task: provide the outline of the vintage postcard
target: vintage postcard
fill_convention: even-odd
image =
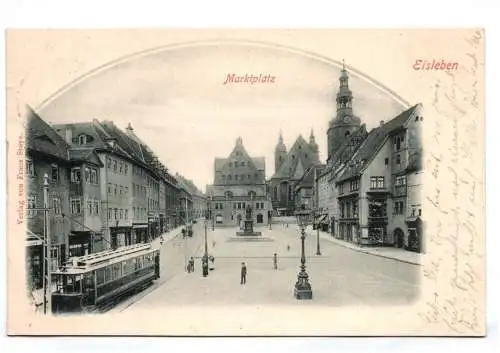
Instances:
[[[126,335],[333,336],[370,335],[485,336],[484,125],[484,31],[480,29],[348,29],[226,30],[221,29],[89,30],[15,30],[6,32],[7,77],[8,269],[8,332],[12,335]]]

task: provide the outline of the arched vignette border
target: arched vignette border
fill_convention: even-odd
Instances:
[[[340,68],[342,63],[325,56],[312,52],[285,45],[267,42],[241,39],[206,39],[193,41],[183,42],[160,46],[129,54],[115,60],[106,63],[86,73],[65,85],[37,105],[36,110],[43,110],[46,106],[69,90],[85,80],[116,65],[145,56],[161,52],[193,47],[198,47],[214,45],[230,45],[251,46],[281,50],[308,57]],[[351,75],[353,74],[391,96],[396,102],[407,108],[411,106],[408,102],[384,85],[350,66],[345,65]]]

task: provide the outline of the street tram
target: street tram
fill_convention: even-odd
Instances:
[[[53,274],[56,290],[52,294],[52,313],[71,313],[93,311],[101,305],[114,301],[128,293],[139,290],[160,277],[160,254],[159,249],[153,249],[150,244],[138,244],[120,248],[116,250],[109,250],[70,259],[66,265]]]

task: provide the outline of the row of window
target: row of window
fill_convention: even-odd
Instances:
[[[87,213],[89,215],[100,215],[101,204],[100,200],[88,199],[86,203]],[[37,215],[37,195],[29,195],[27,199],[27,217],[33,217]],[[124,210],[116,208],[108,208],[108,219],[128,219],[128,210]],[[79,214],[83,211],[81,198],[72,198],[70,201],[70,210],[71,214]],[[147,219],[147,209],[145,208],[133,207],[133,211],[134,219]],[[60,198],[52,198],[52,208],[55,215],[62,215],[62,206]],[[151,200],[151,209],[158,209],[159,203],[155,200]]]
[[[133,212],[133,218],[136,219],[146,220],[147,218],[147,210],[146,208],[134,207],[132,208]]]
[[[373,189],[381,189],[385,188],[385,178],[382,176],[372,176],[374,177],[370,177],[370,188]]]
[[[244,161],[235,161],[233,162],[229,162],[228,165],[229,167],[233,167],[234,164],[234,167],[242,167],[250,165]]]
[[[135,197],[141,197],[146,198],[147,194],[147,189],[145,186],[133,183],[132,186],[132,196]]]
[[[86,206],[87,208],[87,214],[90,215],[99,215],[100,213],[100,202],[99,200],[89,199]],[[81,199],[77,198],[72,198],[70,201],[70,208],[71,214],[78,214],[82,213],[82,203]]]
[[[150,210],[158,210],[159,208],[159,202],[156,200],[152,199],[148,199],[148,205]]]
[[[252,178],[251,174],[246,174],[248,175],[243,174],[237,175],[237,174],[233,176],[234,175],[228,175],[222,174],[222,179],[225,181],[232,181],[233,179],[236,181],[240,181],[251,180]],[[258,178],[258,173],[254,174],[254,180],[257,180]]]
[[[407,182],[407,176],[405,175],[401,176],[397,176],[395,179],[395,187],[402,187],[406,186]]]
[[[88,184],[92,184],[96,185],[99,184],[98,171],[96,168],[86,167],[84,169],[85,182]],[[81,169],[83,168],[77,167],[76,168],[72,168],[71,171],[70,179],[72,183],[80,183],[81,181]]]
[[[113,196],[128,197],[129,188],[126,186],[121,185],[113,184],[109,182],[108,185],[108,195]]]
[[[56,182],[59,181],[59,169],[57,164],[51,164],[51,169],[49,175],[48,173],[49,178],[52,182]],[[35,175],[34,162],[30,159],[26,159],[26,175],[29,177],[34,177]]]
[[[357,218],[358,216],[358,202],[357,200],[353,200],[351,201],[341,201],[339,204],[340,208],[341,218]]]
[[[107,168],[115,173],[126,175],[128,174],[128,163],[124,161],[118,160],[115,159],[109,156],[107,158]]]
[[[141,269],[153,266],[155,262],[154,254],[149,254],[143,256],[124,261],[116,264],[111,265],[96,271],[97,285],[99,286],[103,284],[111,282],[124,276],[128,275]]]
[[[109,208],[108,209],[108,220],[128,220],[128,211],[127,209]]]

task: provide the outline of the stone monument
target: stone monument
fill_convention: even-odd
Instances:
[[[253,229],[253,223],[254,223],[252,215],[252,209],[250,205],[248,205],[245,211],[246,216],[245,214],[244,225],[242,231],[238,232],[236,232],[237,236],[259,236],[263,233],[259,232],[255,232]]]

